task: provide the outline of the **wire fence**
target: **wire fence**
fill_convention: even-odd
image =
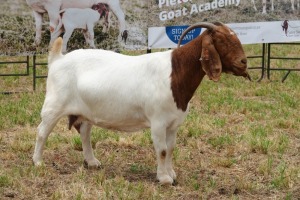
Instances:
[[[37,87],[37,80],[47,78],[47,66],[46,55],[35,55],[37,54],[25,56],[23,58],[18,56],[18,60],[14,61],[12,55],[8,61],[0,61],[0,77],[28,77],[30,80],[32,77],[32,86],[31,91],[36,91]],[[294,71],[300,71],[300,68],[297,68],[298,65],[294,64],[294,66],[276,67],[272,67],[271,65],[274,60],[282,60],[283,62],[289,60],[296,60],[299,65],[300,59],[300,57],[292,57],[280,56],[276,55],[276,51],[272,51],[272,47],[276,46],[289,45],[293,46],[298,45],[300,46],[300,43],[263,43],[260,48],[258,55],[248,56],[248,59],[259,59],[259,66],[250,66],[249,69],[252,70],[259,70],[260,76],[256,81],[260,82],[264,78],[270,79],[271,75],[271,71],[286,71],[286,74],[283,76],[281,81],[284,82],[287,78],[290,73]],[[3,72],[2,68],[6,68],[12,65],[18,69],[11,72]],[[15,93],[15,91],[5,91],[5,88],[1,88],[2,91],[0,91],[1,94],[8,94]],[[146,53],[151,53],[151,49],[147,49]]]

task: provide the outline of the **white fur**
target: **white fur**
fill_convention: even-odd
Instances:
[[[87,162],[89,166],[97,166],[101,164],[94,156],[90,142],[90,130],[92,125],[95,125],[106,128],[124,131],[136,131],[141,129],[150,127],[157,158],[158,165],[157,170],[157,178],[163,184],[170,184],[177,178],[172,166],[172,150],[174,149],[177,129],[184,120],[187,114],[188,109],[184,112],[176,106],[172,93],[170,75],[172,70],[171,65],[171,55],[172,51],[154,53],[138,56],[126,56],[109,51],[88,49],[89,50],[77,50],[65,55],[56,55],[49,59],[49,72],[47,82],[47,92],[41,115],[43,120],[39,126],[37,140],[33,160],[36,166],[41,164],[43,147],[48,136],[55,125],[60,118],[65,116],[72,115],[85,116],[78,120],[82,123],[80,131],[82,141],[84,158]],[[161,155],[162,150],[166,150],[166,158],[162,160]]]
[[[54,42],[53,38],[57,38],[64,30],[65,32],[63,36],[63,47],[62,51],[65,52],[67,51],[67,45],[68,41],[72,34],[75,28],[76,29],[83,29],[85,38],[87,44],[89,44],[91,48],[95,48],[94,39],[94,26],[100,18],[100,14],[96,11],[92,9],[88,8],[83,9],[75,8],[69,8],[61,11],[60,13],[62,13],[62,17],[59,21],[58,25],[53,33],[53,37],[51,38],[50,45]]]
[[[121,8],[119,0],[63,0],[26,0],[27,4],[32,8],[35,20],[36,26],[36,31],[35,42],[37,45],[40,44],[41,40],[42,21],[42,17],[44,13],[48,13],[50,22],[50,31],[54,31],[59,22],[59,10],[67,8],[91,8],[93,4],[102,3],[108,4],[110,8],[117,17],[119,21],[119,26],[120,36],[125,29],[125,14]],[[51,33],[51,38],[54,39],[52,35]]]

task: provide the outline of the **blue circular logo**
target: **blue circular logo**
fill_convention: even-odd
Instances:
[[[190,26],[186,25],[183,25],[185,26],[167,26],[166,29],[166,33],[170,40],[176,44],[178,44],[180,37],[185,30]],[[198,36],[199,36],[201,32],[201,28],[195,28],[186,34],[182,40],[181,45],[182,43],[182,45],[187,43],[194,39]]]

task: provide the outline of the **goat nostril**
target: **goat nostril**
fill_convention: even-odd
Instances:
[[[247,64],[247,59],[245,58],[240,61],[244,64]]]

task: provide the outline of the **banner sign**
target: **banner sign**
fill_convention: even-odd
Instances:
[[[281,42],[287,42],[300,41],[300,21],[276,21],[272,22],[266,22],[244,23],[239,23],[227,24],[238,36],[242,44],[264,43]],[[176,31],[169,31],[172,30],[176,30],[180,27],[189,27],[187,26],[169,26],[167,27],[152,27],[148,29],[148,48],[176,48],[181,34]],[[202,31],[194,31],[193,30],[194,34],[187,34],[183,39],[181,45],[185,44],[193,39],[202,33],[206,29],[202,29]],[[285,23],[289,24],[288,29],[284,28]]]
[[[172,48],[176,46],[182,32],[190,25],[200,22],[213,22],[217,21],[227,24],[233,29],[244,44],[257,43],[300,41],[299,33],[300,29],[300,15],[299,0],[269,1],[263,6],[262,0],[137,0],[130,1],[124,0],[2,0],[0,12],[0,56],[7,56],[41,54],[47,54],[53,41],[60,36],[64,39],[64,52],[69,52],[76,49],[85,48],[98,48],[116,51],[125,50],[137,50],[149,48]],[[197,28],[186,35],[182,42],[186,43],[198,36],[205,29]]]
[[[199,22],[210,22],[219,21],[224,23],[234,30],[243,44],[282,42],[289,42],[300,41],[300,14],[299,1],[288,0],[284,1],[269,1],[263,6],[261,0],[241,1],[243,0],[157,0],[152,2],[149,7],[150,12],[149,16],[148,33],[148,48],[173,48],[177,46],[177,42],[173,38],[179,37],[176,31],[172,36],[168,30],[181,26],[191,25]],[[191,35],[183,39],[186,42],[193,38]]]

